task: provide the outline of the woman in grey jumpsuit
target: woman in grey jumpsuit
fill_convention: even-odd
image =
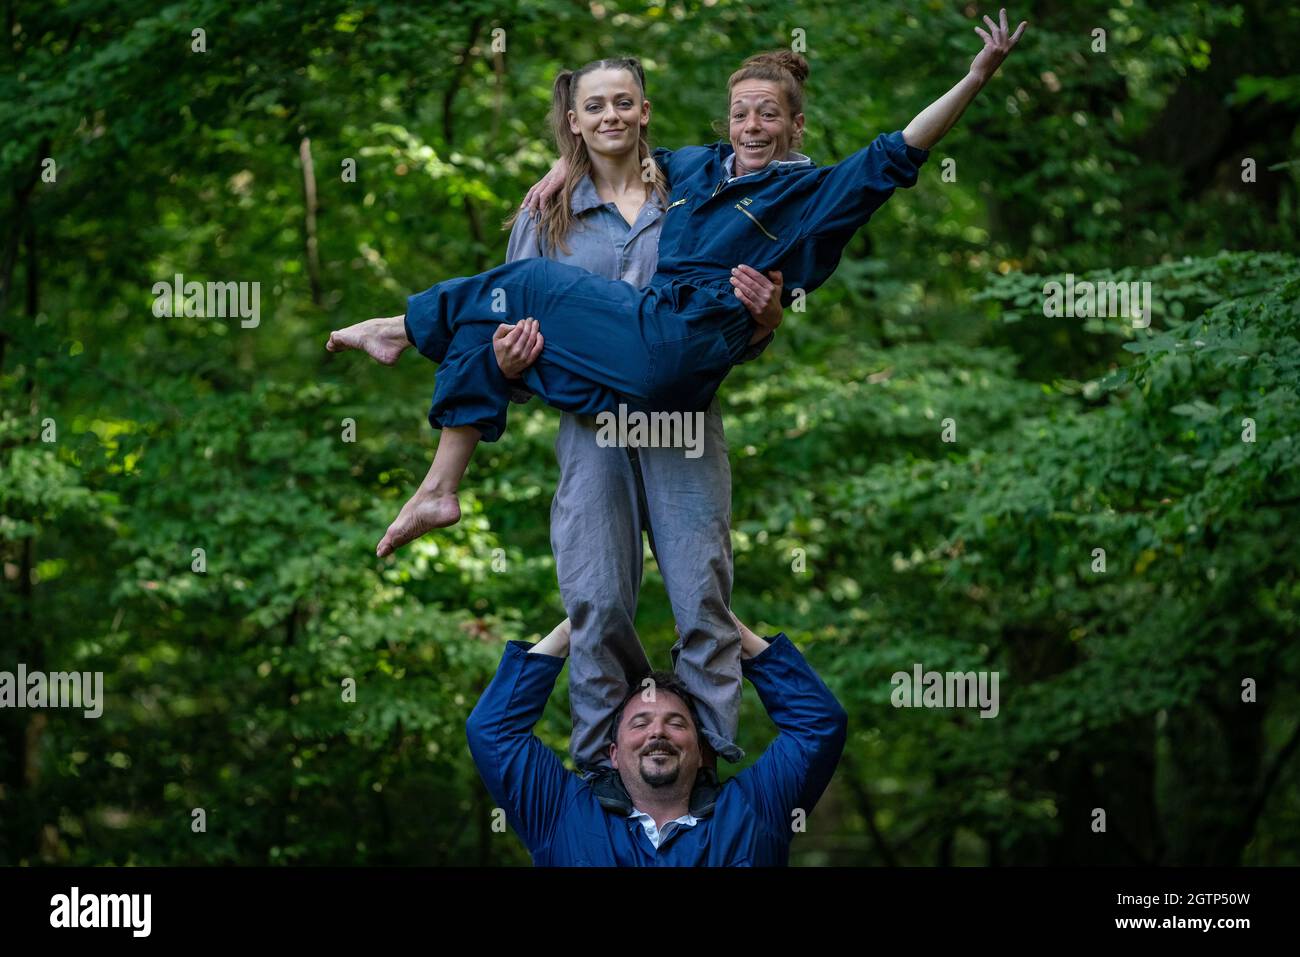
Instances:
[[[595,419],[563,412],[555,445],[561,473],[551,512],[551,536],[559,586],[571,626],[570,694],[573,722],[571,749],[576,766],[585,771],[608,765],[609,719],[627,694],[629,683],[652,670],[636,633],[634,621],[642,573],[642,530],[646,530],[665,583],[680,637],[673,651],[675,670],[695,695],[706,739],[717,753],[731,762],[744,757],[735,740],[741,692],[740,636],[729,612],[732,583],[730,531],[731,477],[719,403],[716,396],[703,416],[704,432],[697,456],[682,448],[601,446]],[[643,288],[656,271],[663,202],[642,182],[622,203],[601,199],[592,171],[575,182],[569,200],[572,222],[561,247],[543,237],[538,218],[524,211],[514,220],[506,261],[543,256]],[[644,98],[639,65],[629,59],[591,63],[575,74],[564,72],[556,80],[556,117],[590,104],[592,112],[582,121],[598,136],[602,128],[627,131],[604,155],[611,161],[635,164],[645,128],[629,130],[628,115],[640,115]],[[517,376],[528,356],[541,350],[523,322],[497,348],[498,359],[507,375]],[[742,291],[740,297],[761,324],[780,321],[779,287],[750,270],[752,281],[772,291],[766,313]],[[746,359],[755,358],[771,340],[770,334],[751,347]],[[649,193],[630,224],[624,215],[635,208],[640,190]],[[587,148],[581,136],[573,136],[579,150]]]

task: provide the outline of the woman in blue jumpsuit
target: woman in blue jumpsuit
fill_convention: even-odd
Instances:
[[[583,415],[615,410],[620,400],[659,410],[704,410],[725,376],[749,345],[757,326],[736,298],[730,282],[732,267],[745,262],[760,272],[782,271],[787,287],[812,292],[832,274],[848,241],[898,186],[912,186],[928,151],[907,145],[899,132],[884,135],[834,167],[786,166],[769,168],[726,184],[723,165],[733,148],[725,143],[655,153],[673,188],[662,227],[658,268],[647,288],[638,289],[547,258],[508,263],[476,276],[444,281],[407,300],[406,335],[423,355],[440,364],[429,420],[434,427],[473,425],[491,442],[504,431],[510,391],[496,364],[491,344],[498,323],[538,319],[546,348],[524,377],[529,388],[551,406]]]
[[[524,378],[530,390],[557,409],[588,414],[615,410],[620,400],[649,410],[704,410],[727,373],[755,337],[756,323],[731,291],[731,269],[738,263],[785,274],[784,306],[795,288],[810,294],[832,274],[848,241],[897,188],[914,186],[920,164],[996,70],[1025,27],[1010,35],[1003,9],[1001,28],[985,17],[984,45],[965,78],[913,119],[906,130],[880,135],[868,146],[831,167],[771,165],[728,180],[728,165],[739,171],[753,157],[780,158],[804,119],[799,107],[808,64],[788,50],[752,58],[728,82],[731,107],[737,106],[739,84],[751,101],[773,102],[756,124],[731,122],[730,141],[654,154],[673,188],[662,226],[658,269],[644,290],[548,259],[519,260],[474,276],[447,280],[411,297],[402,327],[406,340],[439,365],[429,422],[445,432],[423,490],[427,498],[417,534],[459,520],[455,492],[478,440],[496,441],[504,430],[512,387],[499,368],[491,343],[500,323],[536,318],[546,346]],[[404,542],[385,537],[378,550],[382,556]],[[328,347],[339,349],[357,346],[335,333]]]

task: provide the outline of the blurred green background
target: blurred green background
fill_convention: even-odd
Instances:
[[[394,370],[322,349],[329,329],[402,310],[405,295],[502,261],[502,220],[551,161],[543,122],[556,69],[629,52],[646,62],[656,144],[710,143],[725,109],[725,80],[747,54],[804,39],[810,64],[805,153],[830,164],[905,123],[964,74],[979,45],[975,4],[774,2],[280,3],[7,2],[0,101],[0,283],[0,669],[104,671],[107,702],[97,721],[69,711],[0,710],[0,862],[11,864],[527,864],[517,837],[491,831],[491,804],[469,758],[462,725],[509,637],[536,638],[562,617],[547,534],[558,415],[535,402],[512,411],[512,431],[471,465],[461,524],[379,562],[372,549],[427,467],[436,439],[425,420],[434,367],[410,354]],[[1009,9],[1032,23],[1010,60],[921,171],[854,240],[835,278],[787,318],[763,360],[737,368],[722,390],[734,478],[735,610],[761,631],[790,633],[850,712],[850,739],[836,778],[791,851],[795,864],[1300,863],[1298,535],[1300,73],[1300,8],[1284,4],[1080,0]],[[1044,319],[1042,284],[1067,275],[1152,282],[1156,310],[1149,331],[1117,319]],[[892,708],[890,675],[918,663],[931,670],[998,670],[1001,714]],[[180,272],[186,279],[261,282],[261,322],[152,316],[153,284]],[[637,623],[654,662],[665,667],[674,629],[660,578],[650,564]],[[753,759],[774,733],[748,686],[740,740]],[[563,753],[569,728],[564,678],[538,733]],[[306,200],[304,157],[310,157],[317,203]],[[340,700],[344,678],[356,679],[356,704]],[[207,833],[191,831],[193,808],[207,812]],[[191,571],[193,548],[205,549],[207,573]],[[1106,809],[1107,832],[1092,832],[1093,808]]]

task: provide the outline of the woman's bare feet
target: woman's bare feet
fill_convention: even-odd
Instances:
[[[397,316],[367,320],[331,333],[326,346],[328,351],[339,352],[351,349],[360,349],[382,364],[391,366],[395,364],[403,351],[411,345],[406,335],[404,316]]]
[[[376,549],[376,556],[382,558],[433,529],[451,526],[460,520],[460,510],[458,498],[455,493],[438,494],[421,488],[403,507],[398,516],[389,527]]]
[[[457,490],[481,436],[479,429],[470,425],[443,426],[433,462],[415,494],[408,500],[377,546],[376,555],[381,558],[430,531],[455,524],[461,518]]]

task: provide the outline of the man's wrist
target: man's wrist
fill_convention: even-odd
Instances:
[[[558,658],[564,658],[568,656],[570,644],[570,621],[566,618],[547,635],[529,650],[529,654],[538,654]]]
[[[785,633],[781,631],[767,639],[761,639],[764,643],[764,647],[756,653],[748,657],[742,655],[741,659],[742,671],[748,675],[751,668],[760,668],[775,656],[780,658],[783,652],[778,650],[778,646],[794,647]]]

